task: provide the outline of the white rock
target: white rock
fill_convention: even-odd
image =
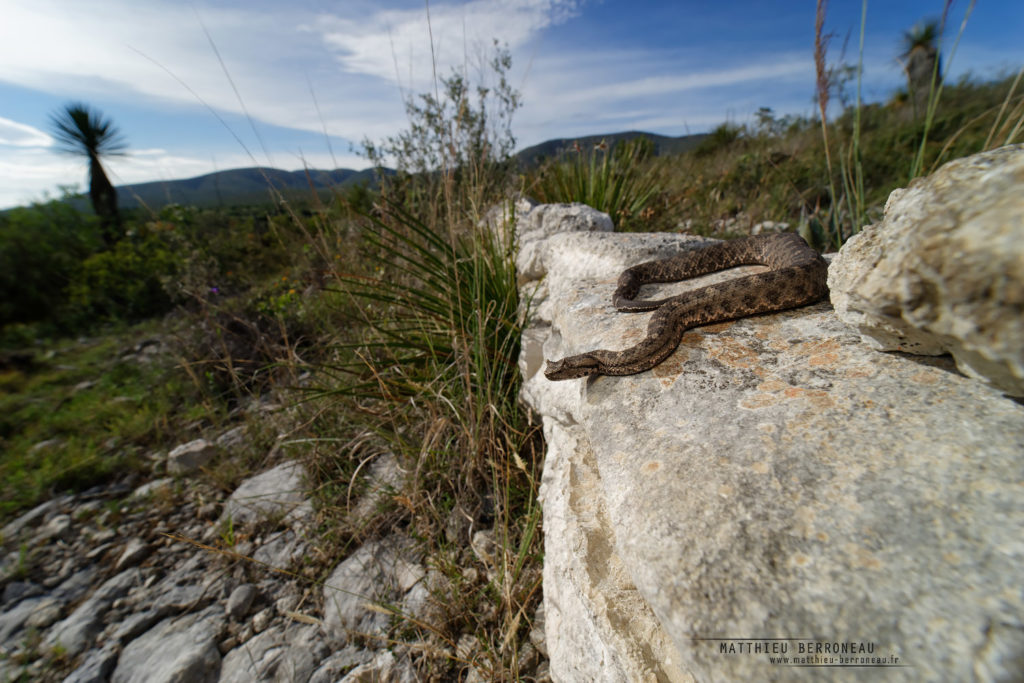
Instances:
[[[191,683],[212,683],[218,680],[221,658],[216,646],[224,624],[223,610],[213,605],[202,612],[165,620],[125,646],[121,654],[111,679],[112,683],[172,683],[187,681]]]
[[[305,470],[299,462],[287,462],[246,480],[238,487],[225,504],[221,517],[222,522],[229,520],[236,527],[254,524],[272,519],[290,523],[306,518],[313,512],[305,492]]]
[[[375,655],[372,661],[355,667],[338,682],[341,683],[378,683],[384,681],[391,683],[417,683],[416,673],[407,658],[397,658],[390,650],[382,650]]]
[[[167,471],[172,474],[187,474],[193,472],[206,465],[216,454],[217,450],[215,446],[205,439],[199,438],[176,447],[168,454]]]
[[[321,655],[326,654],[326,648],[317,647],[315,639],[316,628],[311,626],[292,626],[287,628],[272,627],[233,649],[225,655],[221,668],[219,683],[250,683],[278,681],[283,683],[292,681],[301,682],[308,681]]]
[[[874,348],[932,355],[951,353],[963,374],[983,380],[1012,395],[1024,396],[1024,145],[1013,145],[949,162],[933,174],[889,195],[882,222],[866,229],[846,242],[828,271],[832,303],[839,317],[856,328]]]
[[[330,637],[341,642],[346,641],[352,632],[375,635],[383,633],[390,623],[390,614],[379,607],[379,603],[396,603],[426,574],[419,562],[419,554],[411,540],[398,533],[380,540],[366,543],[336,567],[324,584],[324,628]]]
[[[119,571],[127,567],[131,567],[140,562],[148,556],[151,550],[148,544],[141,538],[136,537],[129,539],[115,565],[115,569]]]
[[[225,607],[226,613],[233,621],[240,621],[246,616],[253,601],[257,594],[256,588],[251,584],[246,583],[238,586],[233,590],[229,597]]]
[[[554,680],[769,680],[782,676],[764,657],[719,655],[718,643],[697,638],[806,637],[869,642],[883,658],[893,653],[911,668],[887,670],[888,680],[970,680],[976,670],[1012,672],[1013,659],[1003,641],[985,649],[993,624],[1011,624],[1010,633],[1020,633],[1024,582],[1024,499],[1018,490],[1024,441],[1024,407],[984,385],[949,372],[950,363],[937,359],[928,364],[871,350],[833,313],[828,303],[688,331],[676,352],[653,370],[632,376],[550,383],[541,372],[541,361],[596,348],[622,349],[641,340],[650,314],[620,314],[609,304],[618,274],[632,264],[687,247],[681,235],[558,234],[539,246],[535,261],[547,267],[520,358],[524,399],[542,415],[548,448],[541,487],[545,533],[544,594],[547,643]],[[752,271],[749,267],[693,282],[645,287],[642,297],[658,298]]]
[[[361,529],[378,510],[380,506],[389,500],[396,492],[400,492],[406,475],[399,465],[396,457],[391,452],[385,452],[372,460],[364,469],[366,473],[366,484],[363,492],[351,509],[347,517],[347,522],[354,528]]]
[[[131,493],[130,498],[136,499],[139,498],[144,498],[167,489],[173,485],[174,479],[170,477],[165,477],[148,482],[138,487]]]

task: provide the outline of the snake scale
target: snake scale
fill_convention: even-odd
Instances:
[[[826,282],[827,262],[798,235],[789,232],[737,239],[686,252],[671,258],[646,262],[625,270],[620,277],[613,298],[613,305],[620,311],[639,312],[657,309],[649,321],[646,337],[633,347],[618,351],[600,349],[548,362],[544,375],[550,380],[565,380],[594,375],[629,375],[644,372],[659,364],[674,352],[688,328],[807,305],[823,298],[828,292]],[[769,271],[710,285],[681,295],[654,301],[635,301],[643,284],[678,281],[741,265],[765,265]]]

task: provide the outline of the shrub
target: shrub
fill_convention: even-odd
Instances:
[[[83,214],[61,199],[0,213],[0,328],[15,323],[32,323],[48,319],[64,306],[66,288],[77,277],[83,261],[102,247],[99,223],[95,216]]]
[[[179,257],[170,243],[158,231],[146,230],[142,234],[118,241],[111,250],[93,254],[84,261],[68,288],[67,316],[68,322],[84,327],[96,322],[135,321],[167,312],[174,303],[164,286],[163,280],[173,279],[178,269]]]

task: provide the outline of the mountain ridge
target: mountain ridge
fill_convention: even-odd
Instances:
[[[291,171],[259,166],[224,170],[184,179],[151,181],[117,186],[119,208],[125,209],[149,208],[155,210],[170,203],[203,207],[276,203],[276,191],[287,199],[308,197],[311,188],[319,193],[360,184],[375,185],[374,169],[357,170],[342,168],[332,170],[310,169]],[[577,142],[582,149],[588,149],[602,142],[613,145],[619,142],[644,137],[651,141],[655,156],[684,153],[696,147],[707,134],[698,134],[674,137],[638,131],[621,132],[553,139],[522,149],[514,155],[522,169],[533,167],[568,150]],[[394,171],[382,169],[388,174]]]

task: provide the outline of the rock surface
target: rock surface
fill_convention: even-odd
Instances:
[[[409,559],[413,546],[408,538],[398,534],[365,544],[338,566],[325,582],[323,590],[324,612],[324,627],[329,636],[340,642],[345,642],[354,636],[383,634],[391,620],[391,613],[373,605],[396,602],[426,575],[422,567]]]
[[[908,188],[896,190],[888,198],[883,220],[847,241],[829,269],[830,298],[840,319],[855,327],[874,348],[932,355],[951,353],[963,374],[990,382],[995,388],[1016,396],[1024,396],[1024,145],[1013,145],[949,162],[928,177],[914,180]]]
[[[173,474],[187,474],[193,472],[206,465],[216,454],[216,446],[205,439],[200,438],[178,446],[168,454],[167,463],[167,470]]]
[[[228,499],[221,516],[222,521],[230,520],[236,526],[246,526],[270,519],[282,519],[288,523],[308,517],[312,513],[312,509],[304,493],[305,471],[301,464],[296,462],[287,462],[248,479]]]
[[[54,499],[22,515],[4,528],[4,555],[0,559],[0,679],[63,680],[79,683],[146,681],[284,681],[334,683],[365,664],[354,680],[386,674],[394,680],[418,680],[409,656],[393,657],[387,639],[362,639],[359,634],[387,635],[393,617],[370,604],[374,597],[397,602],[405,612],[425,617],[431,605],[415,545],[401,535],[370,542],[339,563],[331,576],[349,593],[330,589],[327,602],[294,575],[270,571],[292,567],[310,551],[307,521],[311,505],[302,488],[302,468],[288,463],[240,483],[234,494],[216,506],[234,510],[243,523],[261,522],[262,535],[240,534],[232,553],[254,557],[261,565],[236,560],[162,536],[162,530],[217,545],[223,527],[208,501],[218,494],[201,485],[131,487],[115,485],[91,493]],[[367,499],[355,497],[353,507],[372,507],[380,494],[371,481],[361,486]],[[123,507],[116,512],[97,501],[124,495]],[[58,653],[69,666],[58,676],[50,659]],[[267,530],[267,521],[290,526]],[[167,508],[154,504],[154,490]],[[33,549],[25,557],[20,547]]]
[[[754,644],[725,638],[788,638],[786,656],[799,656],[799,647],[854,643],[880,658],[896,657],[907,667],[887,669],[887,680],[968,680],[978,671],[1010,679],[1024,650],[1024,542],[1024,500],[1020,476],[1024,439],[1024,406],[956,372],[950,361],[879,353],[860,343],[858,333],[837,319],[829,303],[687,331],[676,353],[651,371],[633,376],[550,382],[540,373],[544,360],[596,348],[620,349],[642,339],[649,314],[622,314],[611,308],[610,297],[621,269],[694,246],[694,237],[574,232],[537,240],[523,269],[539,279],[524,288],[534,296],[533,316],[520,356],[525,400],[543,416],[548,448],[542,484],[545,532],[544,592],[547,641],[554,680],[791,680],[808,671],[772,663]],[[644,287],[643,298],[657,298],[758,269],[747,267],[690,282]]]

